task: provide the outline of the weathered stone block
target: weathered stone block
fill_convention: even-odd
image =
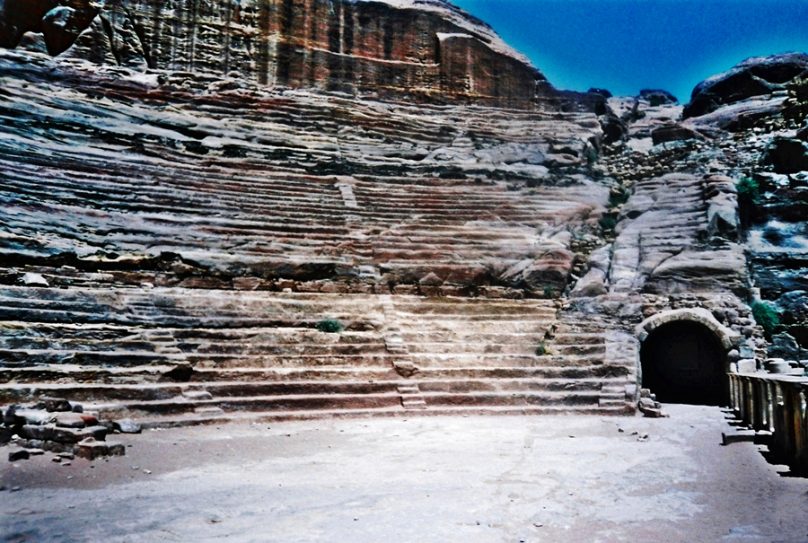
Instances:
[[[104,440],[108,431],[106,427],[102,426],[95,426],[83,428],[72,428],[60,427],[53,424],[45,425],[25,425],[21,428],[20,432],[22,436],[27,438],[48,441],[54,441],[60,443],[76,443],[87,438],[92,438],[100,440]]]
[[[69,412],[65,412],[63,413],[58,413],[54,418],[54,422],[57,426],[69,428],[84,428],[86,425],[85,418],[80,414]]]
[[[110,456],[125,456],[126,452],[126,448],[124,444],[118,443],[107,443],[107,454]]]
[[[75,445],[74,450],[75,457],[83,458],[89,460],[93,460],[100,457],[107,456],[109,453],[109,449],[106,443],[89,438],[82,441]]]
[[[40,425],[50,423],[55,419],[53,414],[43,410],[33,409],[26,409],[18,408],[13,411],[14,424],[19,425]]]
[[[45,410],[49,412],[68,412],[72,411],[72,407],[69,401],[65,399],[48,397],[43,397],[40,401],[43,405]]]

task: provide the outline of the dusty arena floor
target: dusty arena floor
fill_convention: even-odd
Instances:
[[[101,541],[138,542],[177,541],[332,542],[634,542],[808,542],[808,480],[780,476],[751,443],[719,446],[725,418],[717,408],[667,406],[671,419],[579,417],[454,417],[296,422],[154,431],[126,438],[128,456],[92,463],[79,459],[64,467],[52,462],[49,455],[11,464],[2,459],[0,503],[0,532],[3,541]]]

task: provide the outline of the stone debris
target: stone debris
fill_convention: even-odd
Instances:
[[[100,457],[113,456],[125,456],[125,448],[123,444],[115,443],[109,443],[102,441],[95,440],[94,438],[86,438],[77,444],[74,450],[76,457],[92,460]]]
[[[56,454],[52,458],[53,462],[63,465],[70,465],[70,460],[77,457],[93,460],[100,457],[125,455],[125,448],[122,444],[106,442],[107,435],[112,431],[118,431],[122,433],[139,433],[142,429],[137,422],[127,419],[102,424],[94,414],[82,412],[80,404],[72,404],[65,399],[45,397],[33,406],[25,407],[14,405],[8,407],[3,414],[3,424],[0,428],[0,434],[8,436],[7,442],[12,444],[15,448],[9,452],[9,461],[13,462],[44,454],[47,450]]]
[[[666,417],[669,416],[663,413],[661,403],[657,402],[654,396],[649,389],[641,389],[641,396],[638,404],[638,408],[643,414],[646,417],[657,418]],[[645,439],[638,439],[638,441],[642,441]]]
[[[122,419],[113,421],[113,428],[121,433],[134,434],[141,433],[142,429],[140,424],[130,419]]]
[[[41,275],[37,273],[27,272],[20,277],[20,283],[26,286],[48,287],[49,285],[48,281]]]

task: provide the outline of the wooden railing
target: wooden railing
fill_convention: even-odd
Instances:
[[[808,408],[806,401],[808,394],[808,378],[770,374],[729,374],[731,406],[743,424],[757,431],[771,432],[770,452],[776,462],[789,465],[795,474],[808,476]]]

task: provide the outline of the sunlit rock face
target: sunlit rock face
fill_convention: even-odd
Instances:
[[[320,88],[335,91],[419,96],[442,100],[468,99],[492,104],[524,107],[557,96],[546,80],[523,56],[510,49],[487,25],[442,0],[243,0],[196,1],[118,0],[91,2],[87,0],[37,1],[10,0],[3,3],[0,13],[0,46],[13,47],[30,42],[25,33],[42,33],[48,53],[141,69],[160,69],[209,74],[219,76],[232,75],[265,85]]]
[[[693,91],[690,102],[685,106],[683,114],[685,118],[702,116],[713,112],[725,106],[738,103],[756,97],[766,100],[786,91],[789,84],[808,72],[808,55],[800,52],[766,57],[748,59],[724,73],[718,74],[700,83]]]
[[[777,348],[797,357],[805,345],[805,197],[805,76],[789,72],[762,92],[728,83],[701,85],[699,93],[730,88],[722,100],[690,117],[668,92],[648,89],[633,97],[556,92],[524,58],[501,42],[489,27],[444,2],[285,1],[243,2],[6,2],[0,3],[0,121],[0,325],[0,381],[31,385],[0,387],[0,404],[36,398],[42,382],[58,381],[78,399],[158,425],[225,420],[241,409],[294,417],[315,410],[339,414],[350,408],[381,414],[425,408],[447,413],[478,409],[530,413],[568,411],[611,413],[633,410],[638,398],[640,345],[635,326],[661,313],[699,315],[727,334],[727,362],[766,353],[766,339],[749,312],[754,286],[791,315]],[[755,195],[737,188],[744,176],[758,182]],[[327,333],[318,326],[336,319],[343,332]],[[762,78],[748,62],[742,70]],[[123,388],[92,388],[94,382]]]

